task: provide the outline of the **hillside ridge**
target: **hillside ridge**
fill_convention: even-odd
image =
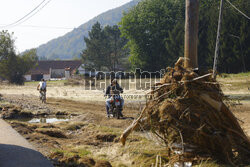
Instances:
[[[66,35],[51,40],[45,44],[40,45],[37,49],[37,55],[38,55],[40,59],[71,59],[79,57],[79,56],[83,49],[85,49],[86,45],[85,46],[84,36],[88,36],[88,33],[91,29],[93,25],[94,24],[98,21],[102,26],[109,25],[113,25],[117,24],[121,19],[124,11],[125,12],[126,12],[131,8],[137,4],[140,0],[133,0],[119,7],[112,9],[109,10],[97,16],[92,19],[69,32],[65,34]]]

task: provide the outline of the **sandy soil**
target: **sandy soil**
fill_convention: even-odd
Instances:
[[[250,95],[250,78],[246,76],[242,77],[237,77],[219,78],[217,79],[218,81],[221,85],[222,89],[224,93],[225,94],[230,95],[234,94],[239,95]]]
[[[243,129],[248,136],[250,137],[250,101],[241,101],[240,104],[233,107],[231,109],[236,117],[237,117],[240,124]]]
[[[73,100],[78,101],[96,101],[101,102],[105,101],[104,92],[104,90],[100,88],[101,89],[97,88],[96,90],[87,90],[91,88],[81,85],[77,86],[65,86],[64,83],[66,83],[61,81],[59,82],[54,82],[51,81],[47,82],[47,97],[50,98],[60,98]],[[26,82],[24,86],[10,85],[0,83],[0,93],[2,94],[15,95],[25,95],[29,96],[31,95],[35,96],[39,96],[39,92],[36,89],[37,83],[39,82]],[[128,96],[130,97],[125,97],[126,101],[145,101],[145,98],[141,96],[137,96],[136,99],[132,99],[131,100],[130,95],[145,95],[145,93],[150,91],[151,90],[146,91],[140,90],[137,91],[134,87],[131,86],[132,88],[128,90],[124,90],[124,93],[121,95]]]

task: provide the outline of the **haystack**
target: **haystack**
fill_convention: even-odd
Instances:
[[[236,118],[229,109],[223,102],[224,96],[219,84],[213,79],[211,74],[209,73],[196,72],[190,69],[183,68],[183,61],[181,60],[176,63],[174,68],[168,68],[164,77],[150,93],[152,95],[138,119],[129,127],[125,131],[120,138],[122,143],[125,144],[126,139],[130,132],[137,128],[142,118],[146,119],[146,124],[150,126],[153,133],[166,144],[169,157],[172,162],[182,162],[199,160],[203,158],[207,159],[209,158],[239,166],[242,165],[250,164],[250,143],[249,138],[245,135]]]

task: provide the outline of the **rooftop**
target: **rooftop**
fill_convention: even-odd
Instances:
[[[50,73],[50,69],[63,69],[70,68],[71,70],[71,71],[76,69],[80,67],[82,63],[80,60],[41,60],[43,61],[38,61],[37,64],[34,69],[31,70],[27,73],[30,74],[48,74]]]

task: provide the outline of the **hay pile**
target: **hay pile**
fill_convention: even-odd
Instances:
[[[136,128],[141,118],[146,117],[147,125],[150,125],[152,132],[166,144],[169,155],[172,162],[183,161],[183,162],[210,158],[235,165],[246,164],[250,164],[250,141],[241,128],[237,120],[228,108],[223,102],[224,96],[218,83],[214,80],[210,74],[197,73],[189,69],[183,68],[183,61],[178,61],[173,68],[168,68],[164,77],[151,93],[152,97],[148,102],[140,117],[127,129],[121,137],[121,141],[125,144],[126,138],[131,131]]]

